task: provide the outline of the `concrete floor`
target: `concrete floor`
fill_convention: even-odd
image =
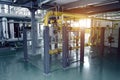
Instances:
[[[22,58],[23,56],[23,52],[20,50],[13,52],[10,53],[13,55],[5,56],[0,56],[0,80],[120,80],[120,56],[118,56],[118,54],[116,50],[114,50],[110,53],[108,53],[106,52],[110,50],[108,50],[106,49],[104,57],[102,57],[102,58],[96,55],[96,51],[90,51],[86,52],[85,57],[85,62],[83,63],[77,62],[79,63],[72,63],[70,67],[67,69],[66,70],[62,69],[61,64],[59,60],[58,61],[54,61],[52,62],[51,73],[49,75],[45,75],[43,72],[43,65],[41,56],[37,56],[31,57],[30,56],[29,61],[28,63],[24,62]]]

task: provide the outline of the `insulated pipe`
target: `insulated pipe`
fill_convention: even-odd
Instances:
[[[21,37],[19,37],[23,39],[23,32],[21,31],[23,27],[23,25],[24,24],[26,23],[21,24],[23,23],[22,22],[21,20],[19,24],[20,29],[20,33]]]
[[[14,36],[14,20],[12,20],[8,21],[12,23],[9,23],[10,27],[10,38],[12,39],[16,38]]]
[[[9,38],[8,33],[8,27],[7,18],[3,17],[2,19],[2,23],[3,35],[3,39],[8,39]]]

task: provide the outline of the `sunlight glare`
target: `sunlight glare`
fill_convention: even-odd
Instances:
[[[71,26],[75,27],[79,27],[90,28],[91,26],[91,19],[81,19],[78,21],[72,21],[72,22]]]
[[[91,27],[91,19],[83,19],[79,20],[80,27],[89,28]]]

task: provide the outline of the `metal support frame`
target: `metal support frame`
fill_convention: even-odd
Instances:
[[[120,29],[119,27],[119,31],[118,42],[118,51],[120,51]],[[119,53],[119,55],[120,55],[120,54]]]
[[[83,28],[81,28],[81,33],[80,46],[80,62],[84,62],[84,48],[85,36],[85,29]]]
[[[2,41],[2,35],[3,35],[2,31],[2,27],[0,27],[0,38]],[[2,22],[0,22],[0,26],[2,26]]]
[[[49,27],[47,25],[44,30],[44,73],[46,74],[50,73],[50,56],[49,52],[50,46],[49,47],[50,40],[49,31]]]
[[[103,56],[104,54],[104,38],[105,28],[103,27],[99,30],[101,30],[100,39],[100,55]]]
[[[54,43],[56,44],[54,46],[56,50],[58,47],[58,43]],[[55,59],[59,58],[58,57],[58,54],[55,54]],[[57,38],[56,42],[58,42],[58,36],[55,37]]]
[[[63,51],[62,56],[62,62],[63,68],[66,68],[69,64],[69,50],[68,45],[69,47],[68,42],[68,35],[67,28],[68,27],[64,26],[62,28],[62,40],[63,38],[62,47],[62,53]]]
[[[37,36],[37,23],[35,17],[35,13],[36,9],[30,9],[31,15],[31,29],[32,41],[32,50],[33,54],[37,54],[36,53],[37,39],[38,37]]]
[[[77,33],[76,38],[77,36],[76,41],[76,46],[79,46],[78,41],[79,43],[79,38],[78,40],[79,34],[79,30],[78,32],[77,30],[76,35]],[[76,49],[76,59],[78,62],[78,49]]]
[[[27,61],[28,61],[28,55],[27,42],[27,31],[25,27],[25,23],[23,23],[23,41],[24,45],[23,43],[24,53],[24,60]]]

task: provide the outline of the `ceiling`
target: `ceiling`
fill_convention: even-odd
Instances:
[[[18,6],[30,8],[33,7],[31,8],[43,9],[47,9],[58,6],[61,7],[62,7],[63,10],[61,11],[73,13],[83,14],[94,15],[94,14],[96,15],[97,13],[97,17],[101,16],[102,14],[102,17],[104,13],[105,14],[109,17],[116,19],[116,15],[118,17],[120,14],[120,0],[0,0],[1,5],[2,4],[6,4],[16,6]]]
[[[62,5],[64,9],[64,11],[72,13],[76,13],[87,14],[92,14],[101,13],[105,12],[116,11],[120,10],[120,4],[119,0],[77,0],[77,1],[65,4]]]

